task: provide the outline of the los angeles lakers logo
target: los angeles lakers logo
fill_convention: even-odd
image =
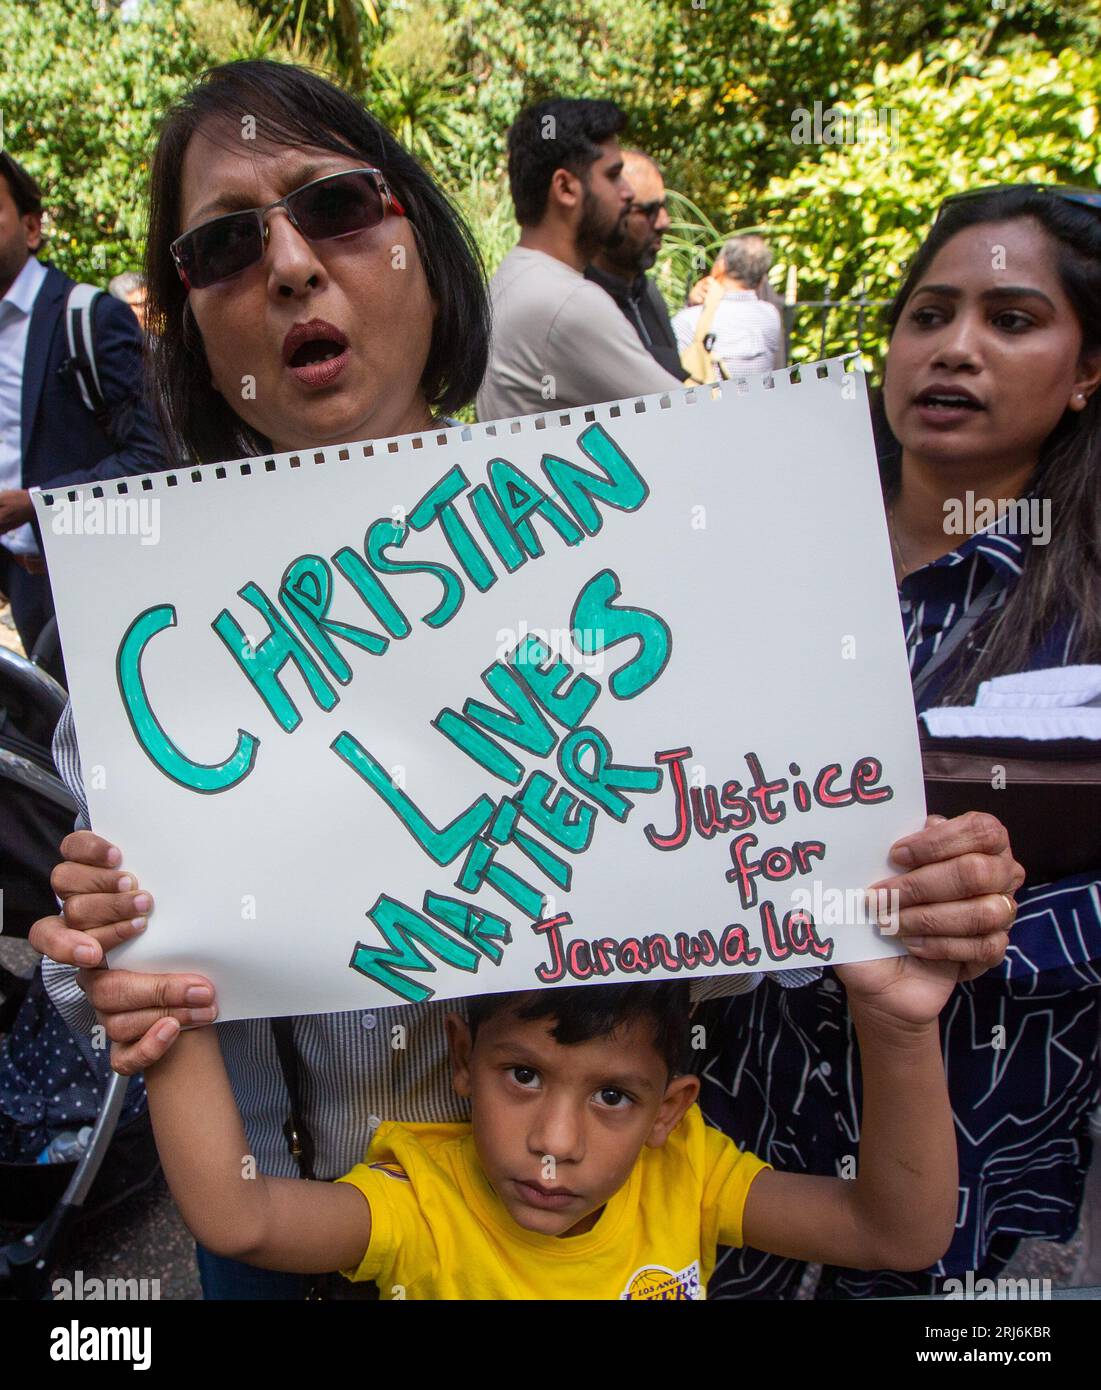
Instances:
[[[409,1182],[408,1176],[403,1168],[393,1160],[383,1160],[366,1165],[371,1169],[379,1171],[394,1179]]]
[[[647,1266],[641,1268],[631,1275],[626,1288],[620,1297],[624,1300],[664,1300],[681,1301],[701,1299],[699,1262],[694,1262],[679,1273],[662,1266]]]

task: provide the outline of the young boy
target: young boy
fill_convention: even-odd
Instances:
[[[470,1001],[470,1022],[448,1017],[454,1088],[472,1101],[471,1125],[381,1125],[365,1161],[333,1184],[253,1175],[247,1142],[212,1027],[189,1032],[145,1076],[163,1169],[186,1223],[207,1249],[263,1267],[311,1274],[340,1268],[348,1278],[377,1281],[383,1299],[556,1299],[703,1298],[719,1244],[745,1244],[791,1258],[866,1268],[920,1269],[940,1258],[954,1231],[957,1186],[955,1144],[936,1021],[957,977],[957,965],[907,957],[840,967],[861,1047],[864,1100],[859,1171],[852,1180],[777,1172],[706,1125],[696,1104],[698,1081],[682,1071],[689,1049],[687,986],[677,983],[585,986],[483,997]]]

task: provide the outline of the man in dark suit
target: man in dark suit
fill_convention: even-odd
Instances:
[[[40,191],[34,180],[6,152],[0,152],[0,590],[10,601],[17,630],[28,654],[54,610],[29,494],[30,487],[67,487],[163,469],[166,462],[143,388],[140,328],[131,308],[106,294],[97,297],[92,313],[94,352],[105,409],[99,420],[83,401],[71,367],[63,313],[73,281],[53,266],[40,263],[37,254],[42,244]]]

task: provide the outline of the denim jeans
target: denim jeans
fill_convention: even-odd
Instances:
[[[256,1268],[236,1260],[218,1256],[197,1245],[196,1254],[204,1300],[281,1300],[300,1301],[305,1298],[310,1276]]]

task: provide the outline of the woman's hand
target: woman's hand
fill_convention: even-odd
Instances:
[[[1017,907],[1011,895],[1024,882],[1024,869],[1014,860],[1005,827],[995,818],[979,812],[950,819],[929,816],[925,830],[899,840],[892,848],[890,857],[909,871],[872,886],[882,901],[884,892],[898,894],[897,936],[912,954],[836,967],[850,998],[905,1023],[926,1023],[937,1017],[957,983],[975,978],[1003,960]]]
[[[153,903],[150,893],[140,890],[133,872],[120,869],[121,851],[90,831],[76,831],[67,836],[60,846],[63,859],[52,871],[50,881],[54,894],[63,902],[62,915],[42,918],[33,925],[29,938],[35,949],[58,963],[92,967],[102,965],[105,951],[144,932]]]
[[[81,967],[77,977],[112,1045],[112,1065],[116,1071],[128,1075],[142,1070],[165,1054],[180,1030],[167,1027],[159,1037],[160,1027],[166,1018],[176,1019],[181,1026],[211,1023],[217,1014],[213,985],[205,977],[193,974],[156,974],[102,969],[107,951],[144,931],[154,902],[131,871],[118,868],[123,858],[118,848],[89,831],[75,831],[61,843],[64,859],[51,874],[51,887],[63,903],[62,915],[39,919],[28,936],[32,947],[56,962]]]
[[[897,841],[889,856],[906,871],[871,886],[879,893],[897,894],[899,939],[909,950],[923,959],[958,962],[960,981],[972,980],[1003,959],[1017,909],[1012,894],[1024,883],[1025,871],[1013,856],[1007,831],[1000,821],[989,814],[974,812],[950,819],[930,815],[924,830]]]

